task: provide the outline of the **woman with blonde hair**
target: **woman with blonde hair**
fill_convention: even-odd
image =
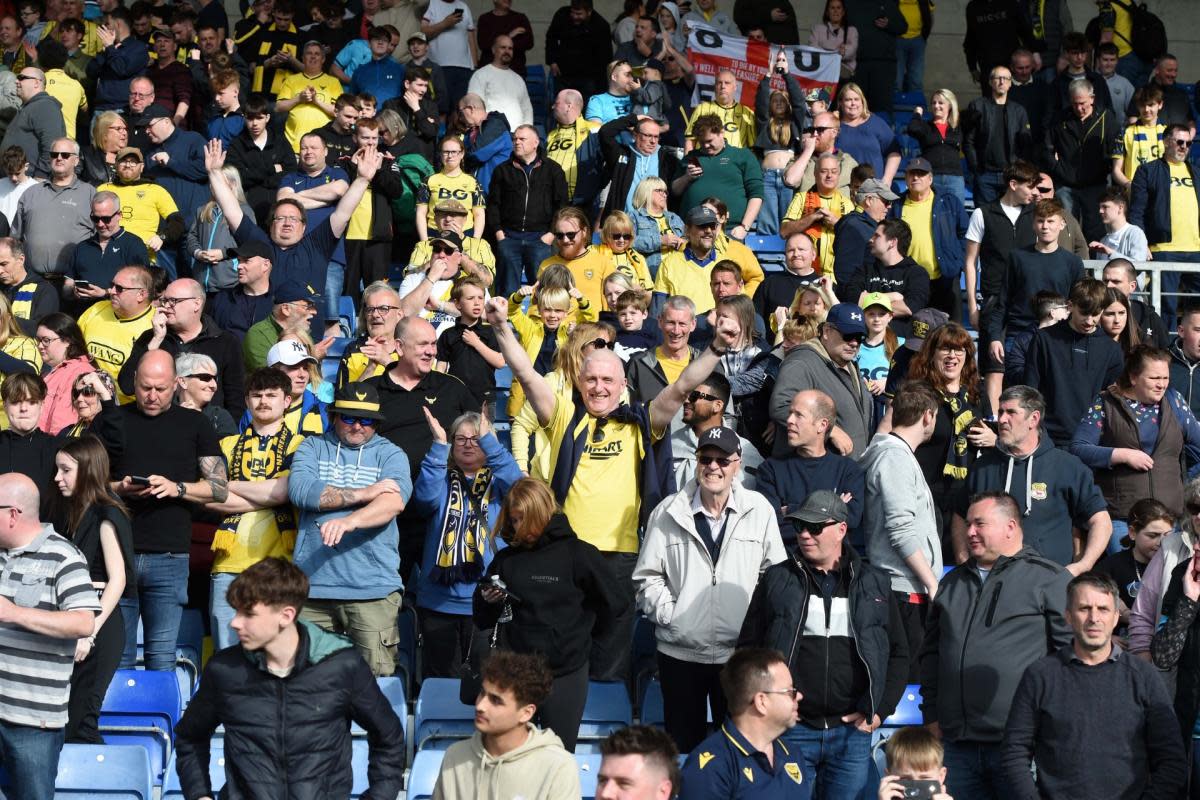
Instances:
[[[458,670],[468,652],[473,631],[472,596],[480,578],[504,543],[492,535],[501,504],[511,487],[523,477],[519,466],[493,433],[486,417],[472,411],[456,418],[447,432],[426,408],[425,416],[434,439],[414,483],[411,504],[420,515],[428,517],[417,595],[423,643],[422,677],[457,677]]]
[[[474,624],[483,631],[502,626],[506,649],[521,653],[534,653],[542,655],[555,678],[549,697],[538,707],[538,722],[558,735],[567,751],[574,751],[587,694],[589,658],[593,640],[604,636],[613,622],[628,610],[630,594],[617,583],[614,573],[595,546],[578,539],[545,482],[532,478],[523,478],[510,487],[492,532],[509,545],[496,554],[474,594]],[[506,591],[492,584],[493,575],[501,581]]]
[[[860,164],[870,164],[885,185],[890,186],[896,175],[901,161],[901,154],[898,140],[889,123],[881,116],[871,114],[863,90],[853,82],[842,84],[837,96],[840,125],[835,147],[846,152]]]
[[[680,249],[686,244],[683,220],[667,208],[669,194],[666,182],[658,177],[652,176],[642,179],[636,186],[633,197],[633,222],[635,231],[634,248],[645,257],[647,269],[653,277],[657,277],[658,268],[663,256],[669,252]]]
[[[186,236],[187,252],[193,260],[193,274],[208,295],[238,285],[238,273],[235,259],[228,256],[229,251],[236,249],[237,243],[226,219],[215,201],[211,200],[201,206]],[[244,217],[254,223],[256,217],[245,196],[240,172],[235,166],[227,165],[221,169],[222,176],[235,195]]]
[[[116,152],[129,145],[129,129],[125,118],[116,111],[106,111],[96,115],[91,128],[91,144],[82,149],[80,159],[82,180],[93,185],[115,182],[116,178]]]
[[[933,187],[935,192],[944,192],[955,195],[961,203],[965,203],[965,181],[962,169],[962,150],[963,138],[958,101],[954,93],[948,89],[937,89],[930,96],[931,120],[923,119],[923,109],[919,106],[914,109],[912,118],[905,132],[917,141],[921,148],[921,156],[928,160],[933,168]]]
[[[4,294],[0,293],[0,387],[8,376],[22,372],[33,375],[40,375],[43,363],[36,341],[24,333],[12,312],[10,302]],[[0,429],[8,429],[8,420],[2,404],[0,404]]]
[[[811,316],[823,323],[830,308],[838,302],[829,286],[828,280],[801,288],[797,291],[789,308],[787,318],[794,318],[801,315]],[[782,320],[778,326],[782,329]]]
[[[632,219],[622,211],[612,211],[601,226],[601,242],[595,249],[600,255],[609,258],[609,268],[605,272],[605,276],[615,270],[626,275],[648,292],[653,288],[653,279],[648,270],[646,260],[633,246],[634,236],[634,227]]]

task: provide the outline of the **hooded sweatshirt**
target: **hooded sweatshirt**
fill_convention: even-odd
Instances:
[[[1047,408],[1043,423],[1046,430],[1057,445],[1065,447],[1069,445],[1079,422],[1095,397],[1118,379],[1123,369],[1124,357],[1121,348],[1099,328],[1090,335],[1076,332],[1066,319],[1034,333],[1026,353],[1024,383],[1039,390],[1043,395]]]
[[[1038,444],[1033,453],[1025,457],[1011,455],[999,444],[976,460],[968,476],[968,491],[962,497],[958,513],[965,518],[967,498],[986,491],[1005,491],[1013,496],[1021,512],[1025,543],[1047,559],[1065,566],[1073,561],[1072,526],[1086,531],[1090,516],[1107,509],[1106,501],[1094,481],[1092,473],[1077,457],[1057,447],[1041,430]]]
[[[326,521],[346,516],[352,509],[342,508],[324,511],[319,510],[320,496],[327,486],[354,489],[363,488],[384,479],[391,479],[400,487],[402,500],[407,504],[412,492],[412,484],[407,456],[401,449],[380,435],[373,436],[359,447],[346,446],[332,429],[320,437],[309,437],[295,450],[288,485],[289,499],[299,512],[296,543],[293,560],[310,579],[310,597],[317,599],[362,600],[380,599],[404,587],[399,575],[399,536],[394,518],[383,525],[348,532],[336,546],[323,545],[320,527]]]
[[[940,577],[943,570],[942,547],[937,527],[932,496],[916,458],[906,441],[894,434],[875,434],[860,462],[866,475],[864,527],[868,557],[871,563],[888,572],[893,592],[925,594],[926,588],[905,561],[911,555],[921,552],[935,576]]]
[[[853,442],[853,451],[848,456],[858,459],[867,446],[873,419],[873,399],[864,381],[853,362],[841,369],[833,363],[818,337],[792,350],[784,359],[778,374],[770,402],[772,419],[777,423],[773,456],[787,455],[786,421],[792,399],[799,390],[816,389],[823,391],[833,399],[837,411],[836,424],[843,429]]]
[[[457,742],[446,751],[433,796],[435,800],[547,800],[578,800],[582,792],[574,757],[564,749],[560,739],[554,732],[527,724],[529,736],[522,745],[500,756],[492,756],[484,747],[481,735],[477,730],[469,740]]]

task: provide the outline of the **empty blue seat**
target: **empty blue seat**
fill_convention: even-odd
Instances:
[[[355,330],[357,321],[356,316],[357,311],[353,297],[343,295],[339,297],[338,306],[338,312],[339,320],[346,330],[352,334]]]
[[[135,670],[117,670],[104,699],[99,720],[99,729],[108,744],[142,745],[149,754],[155,775],[155,784],[160,783],[171,755],[174,728],[180,717],[182,707],[177,680],[174,672]]]
[[[919,106],[923,108],[929,106],[922,91],[916,91],[914,92],[895,92],[893,96],[894,113],[906,112],[910,113],[914,108]]]
[[[589,683],[588,694],[579,730],[579,741],[576,748],[577,753],[597,752],[600,741],[616,730],[632,724],[632,708],[625,682],[602,682],[594,681]]]
[[[769,235],[749,234],[743,243],[761,259],[761,254],[776,255],[783,256],[785,252],[786,246],[784,239],[777,235]]]
[[[153,772],[147,751],[140,747],[129,747],[102,745],[66,744],[61,751],[56,779],[55,797],[94,800],[153,800]]]
[[[368,772],[369,758],[369,742],[362,738],[352,739],[352,758],[351,762],[352,772],[352,781],[351,798],[360,798],[369,788]]]
[[[907,685],[894,713],[883,722],[882,727],[896,728],[923,724],[923,717],[920,707],[922,700],[920,685]]]
[[[336,360],[341,358],[344,354],[353,340],[353,337],[338,337],[333,340],[325,355],[326,359],[332,359]]]
[[[460,681],[456,679],[440,678],[427,678],[422,683],[416,705],[414,743],[414,750],[433,749],[444,750],[457,740],[471,737],[474,732],[474,707],[463,704],[459,698]]]
[[[431,800],[444,756],[444,751],[438,750],[423,750],[416,753],[410,771],[406,788],[406,800]]]
[[[602,757],[599,753],[581,754],[576,752],[575,759],[579,774],[581,793],[582,800],[593,800],[597,794],[598,773]]]

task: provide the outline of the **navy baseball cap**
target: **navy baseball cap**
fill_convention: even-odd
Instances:
[[[843,335],[866,335],[866,331],[863,312],[858,305],[850,303],[840,303],[833,306],[829,311],[825,322],[831,325]]]
[[[279,285],[275,290],[273,296],[273,302],[277,305],[290,302],[303,301],[312,302],[315,306],[322,297],[310,286],[291,279]]]

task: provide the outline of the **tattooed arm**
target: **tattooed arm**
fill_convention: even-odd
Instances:
[[[390,479],[383,479],[371,485],[357,489],[342,488],[327,484],[321,493],[319,503],[319,510],[325,511],[367,504],[381,495],[390,492],[400,495],[400,489],[396,482]]]
[[[202,478],[198,481],[183,484],[186,490],[184,499],[202,503],[214,502],[219,503],[225,502],[228,497],[228,478],[224,459],[219,456],[203,456],[198,459],[199,470]]]

